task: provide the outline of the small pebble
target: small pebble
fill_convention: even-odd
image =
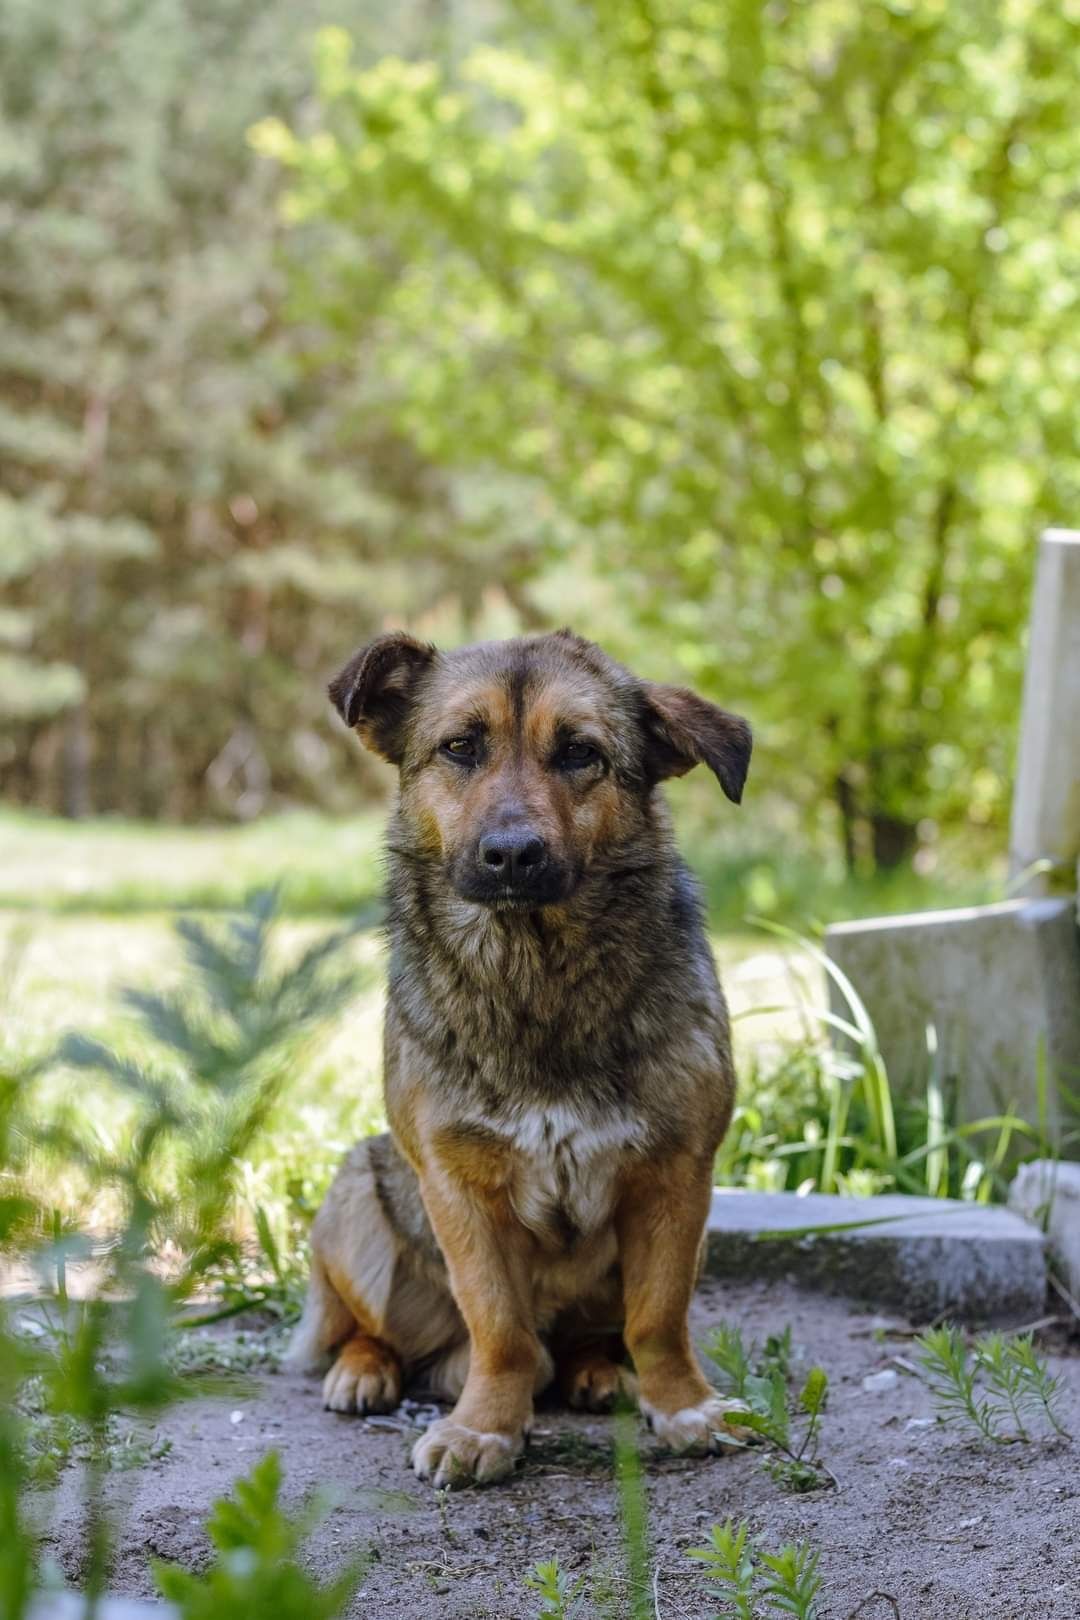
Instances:
[[[890,1368],[876,1373],[865,1376],[862,1380],[862,1387],[864,1391],[873,1392],[882,1392],[894,1388],[898,1382],[898,1373]]]
[[[239,1409],[235,1409],[230,1414],[229,1420],[232,1425],[237,1425],[243,1421],[245,1415],[243,1411]]]

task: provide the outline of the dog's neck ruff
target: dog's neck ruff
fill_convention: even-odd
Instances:
[[[635,1068],[671,1038],[671,1016],[695,977],[696,946],[704,945],[693,884],[678,858],[664,854],[654,864],[618,877],[587,882],[570,903],[547,911],[492,910],[460,899],[438,874],[391,855],[389,926],[392,949],[390,992],[393,1008],[407,1032],[435,1061],[445,1082],[491,1111],[526,1099],[543,1104],[580,1098],[613,1103],[625,1101]],[[712,964],[700,979],[702,994],[708,999]]]

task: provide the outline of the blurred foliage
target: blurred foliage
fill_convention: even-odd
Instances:
[[[216,1561],[206,1573],[193,1574],[178,1565],[158,1562],[154,1568],[158,1587],[185,1620],[256,1620],[271,1613],[278,1620],[331,1620],[343,1612],[363,1576],[364,1562],[359,1560],[322,1587],[294,1560],[305,1536],[323,1514],[317,1501],[298,1519],[286,1515],[280,1506],[281,1468],[277,1453],[271,1452],[235,1487],[234,1498],[218,1499],[208,1523],[208,1533],[216,1551]]]
[[[74,822],[0,810],[0,910],[25,913],[28,927],[34,913],[129,916],[180,909],[233,910],[259,882],[277,886],[281,912],[291,916],[349,916],[375,925],[382,913],[384,811],[380,808],[340,820],[305,812],[265,816],[245,826],[162,827],[113,817]],[[784,831],[777,818],[732,819],[711,778],[703,781],[700,802],[680,807],[675,821],[679,842],[702,885],[711,926],[728,933],[745,933],[748,915],[776,918],[804,928],[845,918],[992,901],[1005,897],[991,867],[971,871],[952,849],[925,874],[906,866],[887,873],[847,873],[837,851],[826,859]]]
[[[893,866],[913,850],[920,821],[999,825],[1006,813],[1034,535],[1044,520],[1067,520],[1079,501],[1076,414],[1080,132],[1073,112],[1080,6],[1025,0],[673,0],[668,4],[510,2],[496,43],[455,54],[354,65],[344,30],[323,32],[317,57],[323,121],[313,133],[265,120],[252,132],[256,147],[292,170],[289,217],[302,232],[318,221],[336,230],[325,259],[296,266],[295,310],[336,332],[338,354],[350,353],[368,318],[372,279],[390,263],[377,303],[387,362],[382,407],[426,458],[512,487],[551,560],[533,600],[567,618],[584,598],[592,630],[628,656],[653,643],[691,679],[760,723],[758,777],[814,811],[831,804],[849,862]]]
[[[307,1038],[341,1006],[353,983],[341,960],[342,934],[324,935],[284,968],[273,959],[273,897],[262,894],[243,914],[214,930],[188,921],[179,926],[189,965],[183,988],[171,994],[131,993],[147,1036],[141,1056],[126,1055],[87,1037],[69,1037],[55,1059],[98,1076],[132,1108],[133,1128],[115,1145],[95,1129],[95,1108],[48,1107],[39,1092],[43,1065],[12,1066],[0,1083],[0,1260],[35,1268],[37,1286],[21,1302],[9,1288],[0,1302],[0,1617],[21,1617],[36,1576],[35,1519],[27,1487],[46,1484],[72,1455],[80,1460],[83,1513],[80,1579],[88,1594],[100,1593],[108,1574],[112,1531],[104,1508],[105,1471],[160,1454],[130,1429],[131,1419],[152,1415],[186,1392],[171,1350],[177,1313],[193,1295],[231,1278],[242,1262],[233,1219],[245,1155]],[[204,1582],[163,1571],[162,1580],[185,1613],[219,1616],[261,1612],[268,1587],[282,1594],[281,1614],[338,1613],[357,1571],[320,1593],[290,1560],[301,1529],[289,1526],[279,1513],[277,1464],[268,1460],[238,1491],[238,1504],[219,1504],[210,1529],[222,1556]],[[45,1163],[58,1178],[70,1165],[111,1196],[108,1231],[50,1210]],[[256,1280],[248,1303],[262,1303],[264,1290]],[[273,1246],[265,1220],[259,1238]]]
[[[356,642],[390,622],[452,640],[571,621],[653,676],[685,679],[751,716],[757,728],[756,800],[779,843],[794,813],[814,852],[833,845],[851,870],[893,869],[944,828],[995,836],[1007,813],[1033,540],[1043,521],[1067,521],[1079,498],[1076,418],[1079,136],[1072,110],[1080,6],[1025,0],[676,0],[634,3],[318,0],[313,4],[96,0],[69,9],[0,0],[0,218],[8,248],[0,273],[0,791],[8,801],[66,812],[241,820],[290,803],[344,809],[358,755],[325,711],[323,681]],[[388,774],[363,759],[360,790],[381,795]]]
[[[382,361],[374,307],[346,353],[329,354],[318,328],[284,319],[288,267],[321,260],[334,231],[283,232],[277,168],[254,155],[245,137],[250,123],[271,113],[299,121],[311,96],[310,32],[324,21],[346,24],[381,48],[406,48],[429,13],[421,0],[387,11],[368,0],[271,1],[255,8],[243,0],[89,0],[72,7],[42,7],[33,0],[0,0],[0,488],[0,786],[6,799],[82,815],[93,809],[181,819],[210,815],[249,818],[275,800],[331,802],[355,764],[343,732],[328,727],[325,681],[356,643],[382,626],[386,615],[417,613],[470,580],[460,541],[449,550],[446,478],[397,431],[380,405]]]

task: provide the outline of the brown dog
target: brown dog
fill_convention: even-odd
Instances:
[[[533,1395],[555,1375],[571,1404],[604,1408],[624,1381],[624,1345],[636,1370],[641,1407],[661,1440],[679,1450],[712,1450],[739,1433],[694,1359],[686,1322],[710,1197],[712,1161],[731,1114],[734,1087],[727,1015],[690,875],[674,849],[659,782],[706,762],[731,800],[739,801],[752,749],[748,725],[684,689],[644,683],[582,638],[565,632],[441,653],[400,633],[384,635],[354,657],[329,688],[338,711],[366,744],[400,767],[399,798],[388,835],[390,972],[385,1038],[385,1095],[391,1131],[352,1150],[313,1226],[310,1294],[291,1355],[303,1364],[342,1344],[324,1385],[324,1402],[335,1411],[390,1409],[410,1378],[457,1400],[453,1412],[429,1427],[412,1452],[416,1472],[440,1485],[493,1481],[512,1471],[531,1418]]]

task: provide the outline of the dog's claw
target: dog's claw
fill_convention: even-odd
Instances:
[[[445,1418],[435,1421],[416,1442],[412,1454],[413,1468],[419,1477],[430,1481],[437,1489],[492,1484],[510,1475],[523,1448],[524,1436],[472,1430]]]
[[[756,1443],[759,1438],[754,1431],[738,1424],[738,1415],[748,1409],[741,1403],[712,1396],[694,1406],[683,1408],[673,1413],[664,1413],[652,1407],[643,1406],[643,1411],[659,1441],[673,1451],[686,1455],[702,1455]]]
[[[324,1409],[344,1413],[383,1413],[396,1409],[401,1397],[401,1379],[399,1367],[389,1359],[383,1364],[375,1360],[359,1361],[344,1352],[325,1375],[322,1391]]]

